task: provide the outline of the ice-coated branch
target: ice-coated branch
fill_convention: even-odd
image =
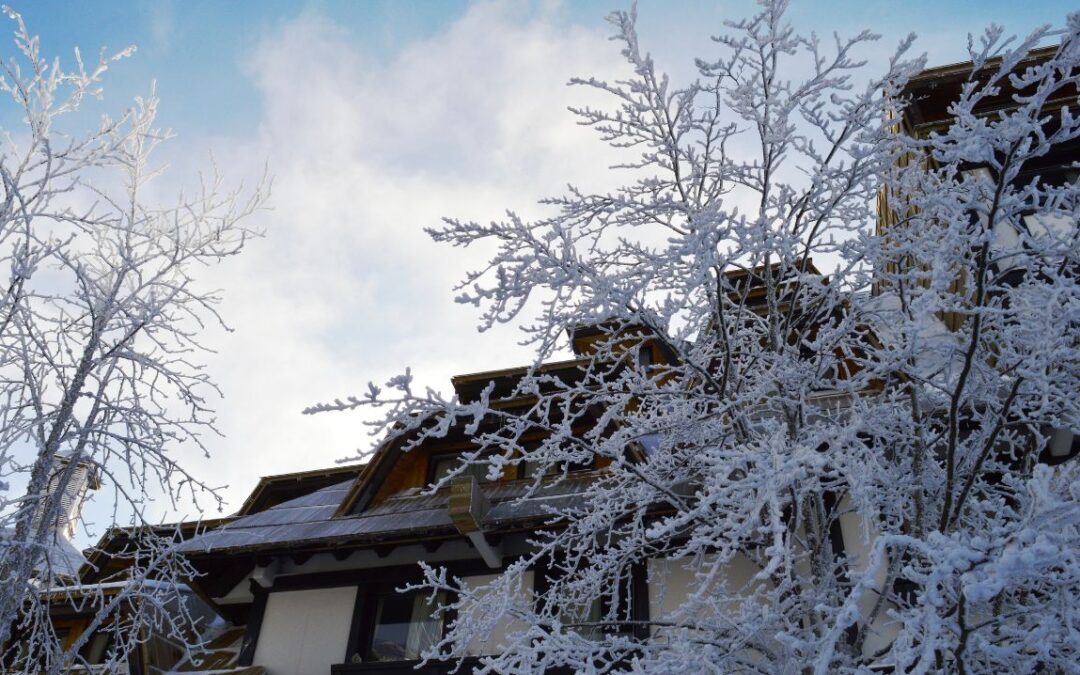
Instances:
[[[0,166],[0,264],[9,270],[0,301],[0,474],[5,486],[0,515],[0,643],[18,651],[18,668],[62,672],[79,662],[78,643],[65,653],[48,621],[48,605],[67,604],[93,609],[93,626],[111,625],[119,637],[109,663],[121,664],[149,625],[183,645],[192,638],[190,615],[159,590],[177,588],[191,569],[153,537],[131,538],[129,584],[119,594],[81,586],[55,556],[61,525],[68,518],[62,496],[78,471],[90,470],[103,477],[115,499],[113,517],[139,531],[147,525],[147,504],[163,495],[173,501],[182,493],[216,502],[214,491],[176,461],[175,449],[181,442],[203,447],[202,435],[215,432],[211,399],[219,393],[199,361],[204,350],[201,335],[207,323],[221,323],[217,292],[201,285],[199,272],[240,252],[248,238],[258,233],[246,224],[267,199],[268,181],[243,191],[227,189],[216,174],[169,206],[148,202],[147,187],[162,172],[153,165],[153,152],[172,135],[155,127],[157,99],[153,89],[118,116],[90,123],[86,134],[72,134],[86,97],[98,97],[107,70],[135,50],[102,54],[90,64],[77,52],[71,69],[45,57],[17,13],[4,9],[15,25],[16,57],[0,59],[0,91],[15,109],[8,119],[25,118],[26,128],[5,130]],[[20,485],[21,495],[9,494],[10,484]],[[55,130],[63,117],[65,132]]]
[[[501,621],[515,624],[502,653],[482,658],[482,672],[538,673],[555,666],[586,672],[864,672],[883,666],[900,672],[1072,670],[1080,653],[1074,597],[1080,592],[1077,462],[1045,467],[1048,454],[1080,432],[1080,197],[1075,162],[1052,164],[1055,156],[1074,158],[1080,135],[1076,96],[1080,75],[1080,14],[1016,41],[998,27],[971,41],[972,68],[938,128],[912,134],[906,86],[926,65],[907,36],[878,75],[867,74],[867,48],[879,49],[872,33],[828,40],[798,33],[786,20],[787,1],[765,0],[756,16],[727,23],[711,54],[698,60],[698,79],[680,86],[661,72],[638,39],[633,10],[610,18],[628,71],[622,79],[577,78],[572,83],[605,93],[609,106],[575,108],[580,122],[624,154],[622,188],[599,194],[574,186],[545,202],[558,212],[533,222],[513,213],[487,224],[448,219],[430,235],[453,246],[492,243],[493,257],[458,284],[459,302],[478,308],[480,327],[518,323],[536,359],[506,395],[513,409],[485,395],[472,403],[395,386],[313,408],[311,412],[371,406],[386,413],[372,428],[410,450],[464,428],[472,444],[463,461],[487,466],[489,477],[523,461],[538,468],[525,500],[581,464],[598,466],[583,497],[567,506],[550,505],[527,554],[484,588],[469,587],[437,567],[426,568],[424,588],[447,593],[457,619],[428,657],[459,657]],[[567,348],[566,330],[584,326],[600,333],[563,378],[539,366]],[[646,570],[650,601],[647,621],[629,607],[627,579]],[[542,597],[515,603],[526,572],[546,575]],[[642,363],[636,356],[646,345],[664,358]],[[1032,54],[1049,37],[1060,45]]]

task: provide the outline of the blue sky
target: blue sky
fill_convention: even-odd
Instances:
[[[319,14],[347,29],[357,44],[374,56],[393,54],[403,44],[429,35],[460,16],[467,3],[452,0],[415,2],[293,2],[282,0],[217,1],[131,0],[84,2],[73,0],[46,0],[10,4],[23,15],[31,30],[41,36],[45,49],[63,52],[77,45],[87,53],[105,46],[114,51],[135,44],[139,55],[117,71],[109,96],[130,95],[143,89],[148,81],[156,78],[165,106],[162,119],[170,126],[190,132],[230,133],[243,131],[260,112],[257,92],[244,66],[261,39],[303,14]]]
[[[483,251],[449,251],[434,245],[421,231],[447,215],[489,221],[509,209],[536,214],[536,199],[561,192],[568,182],[598,190],[614,186],[608,167],[619,159],[566,113],[567,105],[604,104],[583,90],[564,86],[570,76],[617,77],[625,71],[602,17],[619,2],[423,2],[147,1],[13,1],[48,54],[66,57],[77,44],[86,53],[137,45],[137,54],[110,70],[99,109],[118,110],[157,79],[161,122],[179,135],[159,158],[172,166],[158,187],[163,195],[182,188],[213,155],[229,182],[250,181],[268,164],[276,179],[271,210],[260,217],[266,237],[206,280],[227,290],[223,312],[236,332],[208,337],[216,352],[207,363],[226,393],[217,406],[224,438],[214,443],[211,460],[177,447],[193,470],[224,488],[229,510],[239,505],[260,475],[320,468],[372,446],[359,414],[299,415],[310,404],[363,391],[368,380],[381,382],[411,366],[420,383],[446,390],[450,375],[517,365],[528,359],[511,326],[478,335],[473,310],[453,303],[452,283],[483,262]],[[881,43],[863,55],[880,64],[903,35],[914,30],[933,65],[963,60],[967,34],[995,21],[1021,33],[1043,23],[1060,23],[1076,1],[922,0],[891,2],[795,0],[788,16],[798,29],[848,34],[866,27],[885,34]],[[681,3],[641,0],[638,13],[642,43],[677,80],[693,75],[692,57],[706,55],[725,18],[746,16],[755,6],[743,0]],[[12,121],[0,108],[0,123]]]
[[[133,44],[139,47],[139,55],[121,68],[110,89],[110,97],[126,97],[141,90],[150,79],[156,79],[163,102],[163,122],[186,132],[234,133],[246,129],[259,115],[260,101],[246,64],[257,45],[289,22],[306,15],[323,16],[346,31],[356,47],[375,59],[390,59],[404,47],[444,30],[464,14],[471,4],[464,0],[308,0],[211,1],[207,0],[126,0],[106,1],[43,0],[20,2],[10,3],[42,38],[45,48],[62,54],[77,44],[86,52],[105,46],[114,50]],[[794,3],[790,14],[796,23],[822,31],[868,27],[893,39],[909,31],[924,34],[927,49],[941,60],[962,59],[962,43],[950,45],[943,43],[996,21],[1022,33],[1041,23],[1059,21],[1076,3],[1060,0],[1025,3],[996,0],[911,0],[901,3],[848,0],[814,0]],[[686,30],[701,38],[734,10],[749,3],[689,1],[680,3],[645,0],[639,3],[643,33],[663,50],[672,36]],[[561,4],[557,12],[560,22],[585,26],[602,26],[605,14],[629,4],[612,0],[578,0]],[[533,5],[531,11],[542,11],[543,5]]]

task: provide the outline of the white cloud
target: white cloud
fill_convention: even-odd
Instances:
[[[474,310],[454,304],[450,288],[463,271],[480,264],[483,252],[455,250],[433,244],[421,230],[447,216],[490,220],[510,209],[537,214],[536,199],[561,192],[568,182],[597,187],[613,157],[590,130],[577,126],[566,105],[593,101],[595,94],[565,85],[570,76],[596,74],[612,78],[624,72],[620,56],[601,25],[592,30],[564,23],[557,8],[483,3],[475,5],[442,32],[378,59],[320,14],[304,14],[264,38],[246,66],[263,98],[263,116],[250,139],[213,139],[218,161],[228,173],[253,172],[264,157],[275,176],[272,210],[263,220],[267,235],[213,279],[227,290],[223,312],[237,331],[222,340],[210,366],[226,393],[218,418],[227,438],[212,443],[213,459],[192,464],[213,483],[228,483],[230,508],[237,507],[260,475],[319,468],[370,444],[360,414],[299,415],[303,406],[362,391],[369,378],[379,382],[411,365],[420,382],[448,390],[452,374],[517,365],[530,358],[510,329],[477,334]]]
[[[217,408],[225,439],[208,441],[214,456],[206,461],[189,451],[186,465],[213,484],[228,484],[229,509],[239,506],[259,475],[323,467],[369,444],[360,414],[299,415],[311,403],[362,391],[369,378],[379,382],[411,365],[421,382],[447,390],[451,374],[517,365],[528,359],[511,328],[477,335],[474,310],[453,304],[450,286],[483,259],[482,252],[449,249],[432,244],[421,230],[447,215],[484,220],[499,217],[506,208],[536,214],[535,199],[561,192],[567,181],[598,189],[614,179],[605,169],[615,158],[588,130],[577,126],[565,106],[597,100],[590,91],[564,86],[570,76],[591,74],[612,78],[624,72],[617,45],[607,41],[609,26],[582,27],[566,20],[570,6],[480,2],[439,32],[388,54],[378,54],[322,13],[306,13],[263,36],[244,66],[261,97],[260,115],[246,137],[182,138],[166,147],[176,177],[204,164],[210,147],[228,176],[257,176],[265,159],[276,176],[273,210],[262,221],[268,235],[210,279],[227,291],[222,311],[237,332],[211,339],[219,352],[208,365],[227,395]],[[706,6],[685,7],[644,1],[641,6],[642,41],[679,82],[694,75],[692,56],[714,52],[707,36],[720,30],[722,19],[753,12],[751,3],[733,0]],[[916,47],[930,50],[933,64],[962,57],[953,23],[917,12],[895,14],[866,3],[840,17],[811,4],[794,6],[792,18],[803,28],[819,24],[878,25],[888,36],[869,56],[879,63],[901,33],[911,29],[931,31]],[[151,23],[151,47],[165,51],[175,37],[173,5],[154,4],[146,17]],[[216,115],[214,99],[205,104]]]
[[[168,51],[172,44],[176,28],[176,8],[174,0],[160,0],[152,3],[140,5],[139,9],[147,23],[148,28],[149,48],[153,50]]]

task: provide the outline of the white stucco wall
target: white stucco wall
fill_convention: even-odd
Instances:
[[[684,606],[692,594],[701,590],[703,581],[696,578],[694,560],[653,559],[648,562],[649,615],[652,620],[685,620],[690,617],[677,616],[678,610]],[[717,570],[712,582],[704,592],[703,598],[711,596],[709,588],[717,588],[721,583],[727,592],[737,596],[747,591],[754,583],[753,578],[759,570],[757,566],[740,553],[728,564]],[[704,556],[697,570],[707,570],[714,565],[715,556]],[[739,603],[734,598],[731,603]],[[654,629],[654,635],[659,633]]]
[[[1066,244],[1076,226],[1073,219],[1064,214],[1046,213],[1040,213],[1023,216],[1023,224],[1033,238],[1046,238],[1050,241],[1055,241],[1060,244]],[[1024,264],[1022,237],[1014,225],[1005,220],[998,220],[994,226],[994,237],[991,244],[994,253],[1006,267]],[[970,179],[991,180],[991,172],[984,167],[962,172]],[[987,216],[984,214],[980,216],[985,225]],[[1020,254],[1013,260],[1008,259],[1014,254]]]
[[[871,562],[874,544],[879,534],[873,523],[862,516],[855,508],[849,496],[845,496],[838,505],[840,513],[839,520],[846,554],[851,562],[852,570],[860,575],[866,573]],[[863,646],[863,654],[869,657],[888,646],[896,637],[900,625],[888,618],[887,611],[890,607],[886,606],[881,608],[870,628],[869,634]],[[888,559],[886,556],[874,571],[874,589],[879,590],[883,589],[888,577]],[[861,599],[859,605],[861,614],[864,619],[871,614],[879,596],[875,593],[866,593]]]
[[[344,662],[356,593],[356,587],[331,588],[295,591],[273,592],[269,595],[253,662],[266,668],[269,675],[309,675],[317,673],[329,673],[331,664]]]

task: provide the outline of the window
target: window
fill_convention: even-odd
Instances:
[[[456,453],[447,453],[439,455],[433,455],[430,460],[429,469],[429,484],[433,484],[449,475],[460,466],[463,460],[462,454]],[[486,462],[484,457],[479,457],[478,463],[472,464],[465,468],[460,475],[466,476],[470,475],[475,476],[479,483],[492,482],[487,478],[490,467]]]
[[[519,478],[534,478],[542,471],[542,476],[553,476],[562,474],[567,466],[567,462],[558,462],[548,463],[546,467],[543,467],[540,462],[530,461],[524,461],[520,463],[519,474]],[[569,464],[567,471],[571,472],[586,471],[590,470],[594,468],[594,461],[590,460],[582,463],[575,462]]]
[[[446,477],[459,468],[463,460],[462,453],[444,453],[434,455],[429,459],[428,485],[433,484]],[[539,475],[548,476],[562,475],[566,462],[547,463],[547,467],[542,467],[540,462],[523,460],[516,467],[510,466],[509,478],[532,479]],[[473,475],[479,483],[491,483],[488,474],[490,467],[488,460],[494,454],[490,453],[477,458],[477,462],[466,467],[459,475]],[[567,471],[574,472],[594,469],[594,461],[591,457],[588,461],[570,463]],[[540,446],[540,441],[531,441],[523,444],[527,451],[534,450]]]
[[[528,460],[521,461],[518,467],[518,479],[535,479],[538,475],[547,476],[561,475],[565,470],[571,472],[593,470],[595,461],[592,457],[584,462],[550,462],[542,463],[538,461]],[[535,452],[540,446],[542,441],[529,441],[522,444],[526,453]]]
[[[402,594],[390,589],[374,596],[375,604],[374,624],[367,656],[368,661],[398,661],[419,659],[426,650],[433,646],[443,637],[444,619],[437,609],[446,603],[445,593],[437,593],[433,601],[428,593],[419,591]]]
[[[646,639],[649,617],[649,593],[645,563],[636,563],[623,570],[616,579],[594,577],[583,568],[586,578],[564,576],[568,571],[564,561],[553,561],[548,558],[540,562],[540,567],[534,575],[535,591],[539,601],[538,612],[555,614],[566,633],[575,634],[587,640],[602,641],[608,636],[620,634]]]
[[[71,627],[58,627],[55,629],[56,643],[66,650],[70,644],[69,639],[71,635]]]
[[[549,464],[545,469],[539,462],[533,461],[522,461],[519,467],[519,478],[526,478],[530,479],[534,478],[538,475],[549,476],[555,475],[558,471],[558,465],[554,464]]]
[[[571,631],[589,640],[602,640],[605,632],[605,627],[599,623],[604,617],[605,598],[597,598],[586,605],[569,606],[559,607],[559,621]]]
[[[96,633],[87,640],[80,651],[80,655],[91,665],[98,665],[104,663],[111,656],[110,651],[114,641],[115,635],[112,630],[106,629]]]
[[[637,357],[638,355],[638,365],[643,369],[647,371],[649,367],[654,364],[654,358],[653,351],[650,345],[644,344],[638,348]]]
[[[510,644],[510,636],[515,633],[525,632],[529,627],[525,622],[509,614],[504,614],[488,634],[475,636],[465,647],[465,653],[470,656],[498,654]],[[488,589],[489,593],[506,594],[520,611],[526,612],[531,609],[534,599],[533,587],[534,581],[533,572],[525,571],[517,579],[517,583],[506,586],[497,585]],[[488,609],[483,602],[476,604],[466,601],[459,610],[458,618],[479,625],[490,625],[488,617],[483,613]],[[468,575],[461,578],[462,585],[465,589],[475,592],[481,587],[499,580],[501,576],[497,574]]]

